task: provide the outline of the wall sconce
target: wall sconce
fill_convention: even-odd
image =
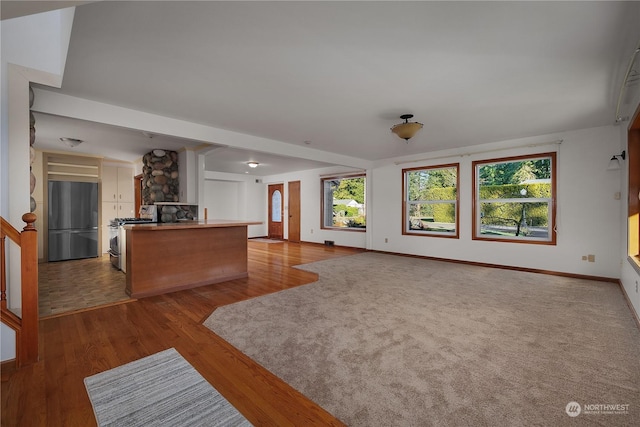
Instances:
[[[609,166],[608,164],[607,170],[617,170],[621,168],[621,166],[620,159],[625,160],[626,156],[626,151],[623,150],[621,154],[617,155],[613,155],[609,162]]]
[[[259,164],[260,163],[253,161],[249,161],[251,162],[247,162],[247,165],[252,168],[256,168]]]

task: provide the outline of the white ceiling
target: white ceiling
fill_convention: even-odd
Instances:
[[[329,167],[334,165],[318,161],[275,155],[255,150],[247,150],[228,147],[216,147],[210,151],[205,157],[205,170],[210,171],[233,173],[242,173],[259,176],[265,176],[274,175],[291,172]],[[255,168],[248,167],[247,162],[256,162],[260,164]]]
[[[61,92],[74,96],[363,159],[375,160],[614,123],[615,106],[626,63],[640,36],[640,5],[636,2],[177,2],[101,2],[77,6]],[[407,144],[389,131],[403,113],[412,113],[425,128]],[[260,152],[229,151],[227,162],[244,163]],[[40,120],[36,132],[55,139]],[[109,157],[119,157],[111,143]],[[283,159],[285,165],[293,165],[292,159]]]
[[[198,141],[165,136],[137,130],[118,127],[104,124],[34,112],[36,123],[36,140],[34,147],[43,151],[67,151],[78,154],[87,154],[114,160],[137,161],[145,154],[157,148],[176,151],[185,148],[194,150],[203,145]],[[64,137],[79,139],[85,141],[71,150],[59,139]],[[108,153],[117,153],[116,157]]]
[[[45,12],[53,10],[76,6],[92,2],[93,1],[77,1],[35,0],[3,0],[0,4],[0,16],[2,20],[34,14]]]
[[[140,162],[143,155],[157,148],[176,151],[186,149],[208,153],[205,157],[205,170],[232,173],[243,173],[258,176],[274,175],[289,172],[333,166],[323,162],[289,157],[277,156],[265,152],[243,150],[210,143],[204,144],[200,141],[148,132],[42,113],[34,112],[36,135],[35,148],[43,151],[54,152],[66,152],[74,154],[102,157],[106,160],[133,162]],[[63,136],[83,140],[80,145],[69,149],[61,140]],[[250,161],[259,162],[259,168],[251,168],[246,164]]]

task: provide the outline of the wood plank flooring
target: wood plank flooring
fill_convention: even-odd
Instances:
[[[291,268],[291,266],[363,252],[357,249],[293,243],[274,244],[249,242],[249,278],[221,283],[82,312],[41,319],[41,361],[18,371],[3,371],[1,389],[1,420],[3,426],[96,426],[92,409],[83,382],[85,377],[126,363],[171,347],[175,348],[228,400],[254,425],[279,426],[342,425],[338,420],[231,346],[201,324],[216,307],[315,281],[316,274]]]

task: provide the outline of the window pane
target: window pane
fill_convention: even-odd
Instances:
[[[322,180],[323,196],[323,226],[328,228],[339,227],[337,228],[357,229],[366,230],[365,191],[365,177],[363,176],[343,178],[326,178]]]
[[[432,204],[409,204],[409,230],[416,231],[455,233],[456,229],[455,215],[456,213],[456,207],[455,203],[436,203]]]
[[[546,158],[535,158],[524,160],[499,162],[484,164],[479,167],[479,180],[480,186],[491,185],[526,184],[536,183],[540,180],[551,180],[551,158]]]
[[[428,176],[428,171],[422,170],[418,171],[408,172],[407,176],[408,188],[408,200],[412,201],[421,200],[425,200],[423,194],[427,188]]]
[[[475,203],[473,207],[474,213],[474,238],[501,239],[520,242],[535,241],[556,244],[556,236],[553,223],[555,216],[554,212],[555,166],[556,153],[544,153],[528,157],[522,156],[473,162],[475,177]]]
[[[337,187],[338,181],[328,180],[323,180],[323,207],[324,207],[322,215],[323,215],[323,227],[331,227],[334,225],[333,204],[333,193],[332,189]]]
[[[457,168],[445,168],[443,169],[428,169],[412,171],[407,172],[407,177],[408,189],[407,200],[411,201],[442,200],[456,200]]]
[[[480,192],[479,196],[481,200],[502,199],[538,198],[551,198],[551,179],[541,179],[534,182],[515,184],[493,185],[485,185],[480,187]]]
[[[403,213],[404,217],[403,234],[422,234],[426,235],[457,238],[457,192],[459,164],[452,164],[403,170],[404,184],[405,189]]]
[[[281,202],[282,198],[281,194],[279,190],[275,190],[272,195],[272,207],[271,220],[274,222],[282,222],[281,207]]]
[[[544,202],[530,203],[513,203],[489,202],[480,204],[480,216],[481,220],[480,233],[485,236],[506,237],[522,237],[548,239],[549,235],[549,203]]]

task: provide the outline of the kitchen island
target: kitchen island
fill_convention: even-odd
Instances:
[[[195,220],[173,223],[159,223],[129,224],[124,226],[126,234],[126,293],[134,298],[146,297],[230,280],[248,277],[247,260],[247,226],[261,223],[255,222],[224,220]]]

